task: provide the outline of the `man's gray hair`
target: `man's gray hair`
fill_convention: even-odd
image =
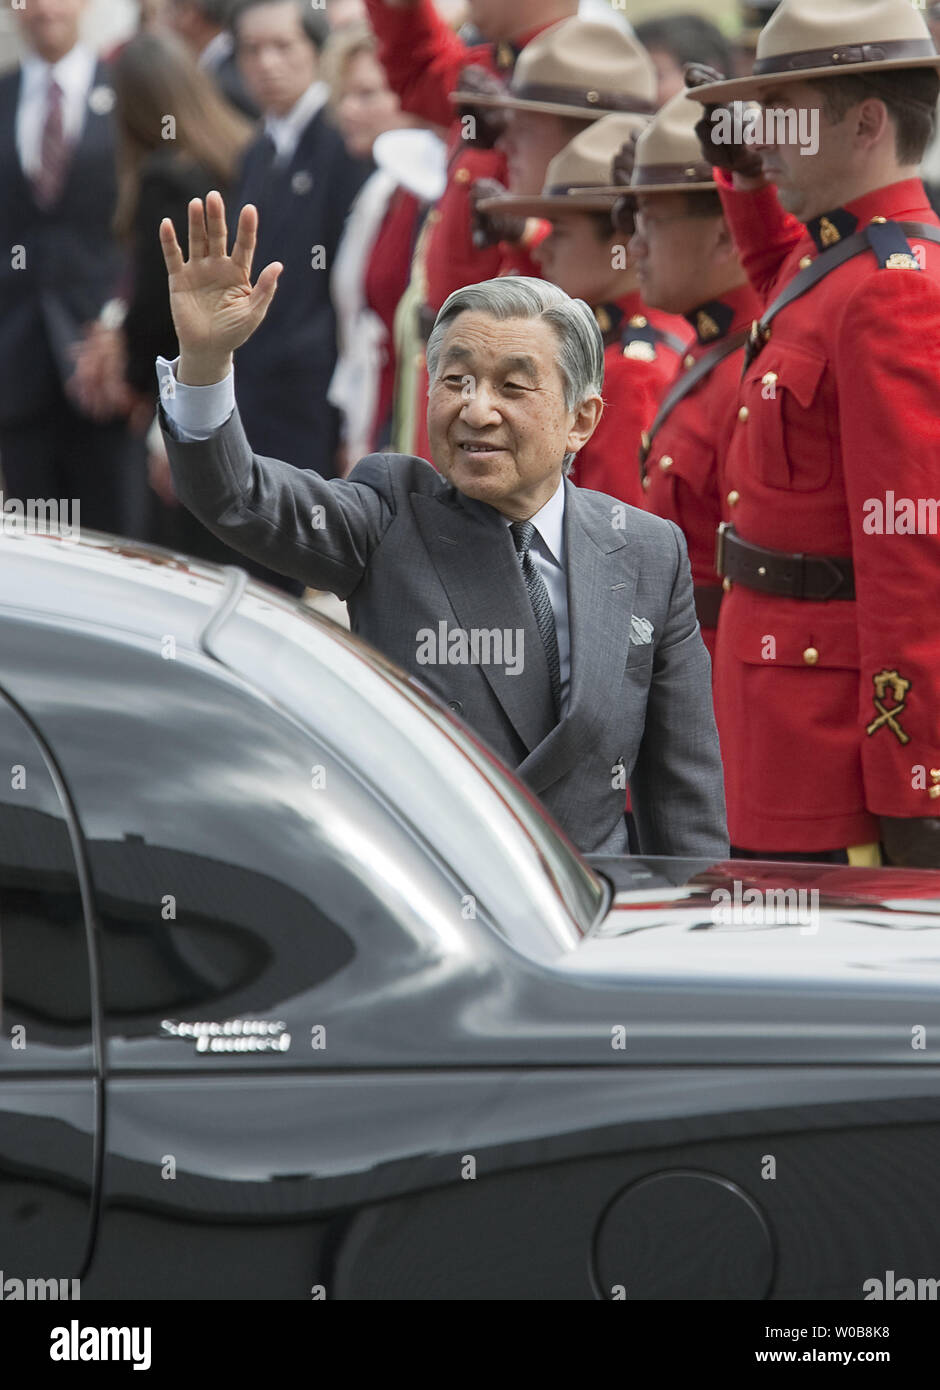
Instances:
[[[559,340],[558,364],[562,376],[564,401],[567,410],[576,409],[589,396],[601,393],[604,373],[604,349],[602,336],[595,316],[585,301],[572,298],[557,286],[535,277],[505,276],[462,287],[450,294],[439,311],[427,343],[426,356],[429,384],[436,378],[442,342],[448,327],[462,312],[482,312],[500,320],[541,318],[552,326]],[[565,455],[565,472],[569,467],[575,455]]]

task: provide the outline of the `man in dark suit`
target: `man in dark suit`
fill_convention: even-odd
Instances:
[[[338,414],[326,397],[336,358],[335,318],[328,284],[335,253],[349,207],[371,169],[365,162],[351,158],[326,112],[327,85],[319,80],[319,52],[327,33],[325,18],[300,0],[244,0],[233,20],[239,65],[247,86],[264,114],[264,132],[247,152],[232,205],[237,209],[249,202],[258,207],[261,219],[261,256],[284,264],[282,292],[264,324],[239,354],[238,401],[240,412],[258,449],[333,477],[339,436]]]
[[[258,108],[247,92],[237,64],[230,25],[238,0],[169,0],[167,18],[170,25],[190,46],[200,67],[211,74],[223,96],[252,120],[259,117]]]
[[[400,455],[370,455],[345,479],[332,479],[253,453],[234,405],[233,353],[263,322],[282,267],[270,264],[250,286],[258,212],[244,208],[231,258],[221,195],[189,204],[189,262],[185,262],[169,219],[160,227],[180,356],[175,365],[159,359],[161,420],[178,496],[207,526],[245,554],[347,600],[353,629],[448,702],[539,795],[575,843],[586,852],[626,853],[624,791],[628,778],[642,852],[723,858],[727,853],[721,764],[711,701],[709,660],[696,619],[688,555],[678,526],[606,496],[574,487],[563,474],[593,432],[603,407],[603,341],[589,306],[536,278],[506,277],[457,290],[444,302],[430,337],[428,425],[434,464]]]
[[[6,498],[75,499],[84,526],[121,533],[136,510],[145,486],[142,454],[134,450],[123,420],[95,421],[81,410],[71,388],[75,349],[85,325],[97,318],[120,276],[120,258],[110,230],[116,197],[114,98],[106,67],[79,40],[79,23],[87,0],[34,0],[16,12],[27,51],[19,67],[0,77],[0,403],[0,461]]]

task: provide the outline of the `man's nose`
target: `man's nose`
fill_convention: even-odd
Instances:
[[[481,428],[498,418],[495,395],[487,385],[468,377],[462,391],[463,401],[460,414],[465,423],[474,428]]]

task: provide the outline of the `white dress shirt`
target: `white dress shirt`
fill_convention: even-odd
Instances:
[[[276,151],[276,164],[280,166],[290,162],[305,128],[321,108],[325,105],[329,95],[329,87],[325,82],[315,81],[303,94],[287,114],[279,117],[269,113],[264,116],[263,127],[274,143]]]
[[[87,107],[88,97],[93,81],[97,63],[96,54],[78,42],[61,60],[51,65],[34,53],[25,54],[21,64],[22,74],[16,116],[16,146],[21,167],[27,178],[34,179],[40,173],[42,137],[46,119],[50,73],[63,91],[63,132],[66,140],[73,146],[81,138]]]
[[[554,494],[530,519],[538,534],[530,549],[533,561],[546,586],[554,615],[559,658],[561,695],[560,710],[563,718],[568,709],[570,678],[570,635],[567,588],[567,568],[564,530],[565,496],[564,478],[561,478]],[[235,407],[234,370],[221,381],[207,386],[189,386],[175,380],[179,357],[171,361],[159,356],[156,363],[160,395],[173,435],[183,441],[205,440],[226,422]],[[507,528],[512,524],[507,517]]]

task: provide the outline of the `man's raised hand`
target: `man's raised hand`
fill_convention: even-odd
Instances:
[[[168,273],[170,305],[180,349],[178,378],[183,384],[206,385],[223,379],[230,371],[234,350],[246,341],[261,323],[272,300],[283,265],[274,261],[264,268],[252,288],[250,274],[256,244],[258,211],[251,203],[242,208],[231,257],[227,253],[227,232],[223,199],[218,191],[211,191],[204,201],[193,198],[188,207],[189,259],[184,260],[172,220],[165,217],[159,227],[160,240]]]

